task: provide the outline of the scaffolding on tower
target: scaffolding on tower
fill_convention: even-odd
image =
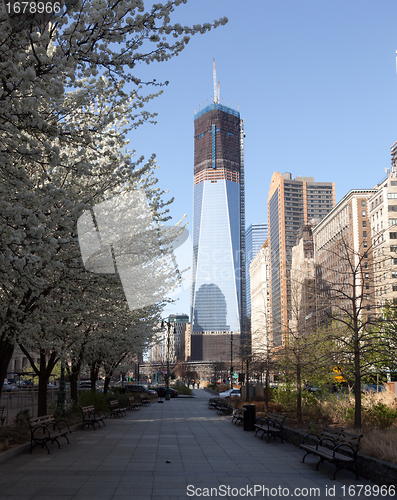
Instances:
[[[248,347],[248,337],[249,335],[246,314],[246,261],[245,242],[245,192],[244,169],[244,120],[240,118],[240,291],[241,295],[240,302],[240,332],[247,347]]]

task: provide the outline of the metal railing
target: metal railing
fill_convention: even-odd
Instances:
[[[3,411],[1,424],[4,425],[10,424],[18,413],[24,410],[28,410],[31,417],[37,417],[38,395],[38,389],[19,389],[15,391],[2,393],[0,400],[0,408],[4,406],[4,411]],[[58,402],[58,394],[59,388],[49,388],[47,391],[47,405]],[[66,392],[66,402],[70,403],[70,391],[67,387]]]

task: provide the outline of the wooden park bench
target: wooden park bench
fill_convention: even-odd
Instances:
[[[110,410],[109,417],[113,417],[116,416],[120,417],[121,416],[125,416],[127,408],[121,408],[119,405],[119,404],[118,400],[111,400],[113,401],[109,401],[110,406]]]
[[[215,398],[210,398],[208,402],[208,408],[211,409],[217,409],[217,406],[219,399],[218,397],[213,397]]]
[[[244,414],[245,410],[243,408],[239,409],[237,409],[237,408],[233,410],[232,417],[232,423],[239,425],[244,421]]]
[[[302,464],[308,454],[312,454],[320,458],[315,470],[318,470],[319,464],[324,461],[328,461],[335,464],[336,468],[333,479],[335,479],[337,472],[342,468],[347,469],[353,466],[354,471],[357,481],[359,478],[358,471],[357,458],[358,448],[362,435],[354,434],[346,431],[342,428],[338,429],[333,429],[325,426],[320,435],[309,433],[304,436],[303,441],[300,447],[306,452],[302,460]],[[313,444],[309,445],[309,439]]]
[[[67,440],[68,445],[70,442],[67,435],[71,432],[70,427],[68,422],[64,420],[55,421],[55,418],[51,415],[46,415],[35,418],[30,418],[29,422],[31,433],[31,441],[29,453],[32,453],[33,448],[37,445],[41,445],[42,449],[44,446],[50,454],[48,443],[52,443],[56,442],[58,444],[58,448],[61,448],[58,438],[63,437]]]
[[[283,442],[283,433],[284,423],[286,416],[280,414],[274,413],[269,413],[267,417],[257,417],[255,425],[255,437],[260,430],[262,433],[261,440],[264,434],[268,434],[268,442],[270,441],[270,437],[276,438],[276,437],[281,439],[281,442]]]
[[[145,396],[141,396],[140,399],[141,405],[144,406],[150,406],[151,404],[151,399],[149,397]]]
[[[216,409],[218,414],[221,415],[231,415],[234,409],[227,401],[220,399],[219,398]]]
[[[104,418],[105,420],[105,414],[100,411],[95,409],[93,405],[90,406],[80,407],[83,416],[82,431],[86,427],[93,426],[94,430],[97,423],[99,428],[102,422],[105,426]]]
[[[128,405],[127,409],[130,410],[140,410],[141,408],[142,403],[138,400],[131,396],[131,397],[128,398]]]

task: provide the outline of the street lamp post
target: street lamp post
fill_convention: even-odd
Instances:
[[[232,331],[231,333],[230,339],[231,341],[231,362],[230,367],[231,365],[230,372],[230,389],[233,389],[233,380],[232,382],[233,374],[233,344]]]
[[[167,364],[166,385],[166,398],[165,398],[167,401],[170,400],[169,387],[169,378],[170,374],[169,372],[170,368],[169,364],[170,350],[170,336],[171,324],[168,320],[165,324],[164,321],[163,319],[161,326],[163,328],[166,324],[167,328]],[[174,325],[173,332],[171,333],[175,334],[176,330]]]

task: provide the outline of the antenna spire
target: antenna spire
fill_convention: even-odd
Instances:
[[[216,73],[215,58],[213,58],[213,76],[214,94],[214,103],[219,103],[219,80],[217,83]]]

